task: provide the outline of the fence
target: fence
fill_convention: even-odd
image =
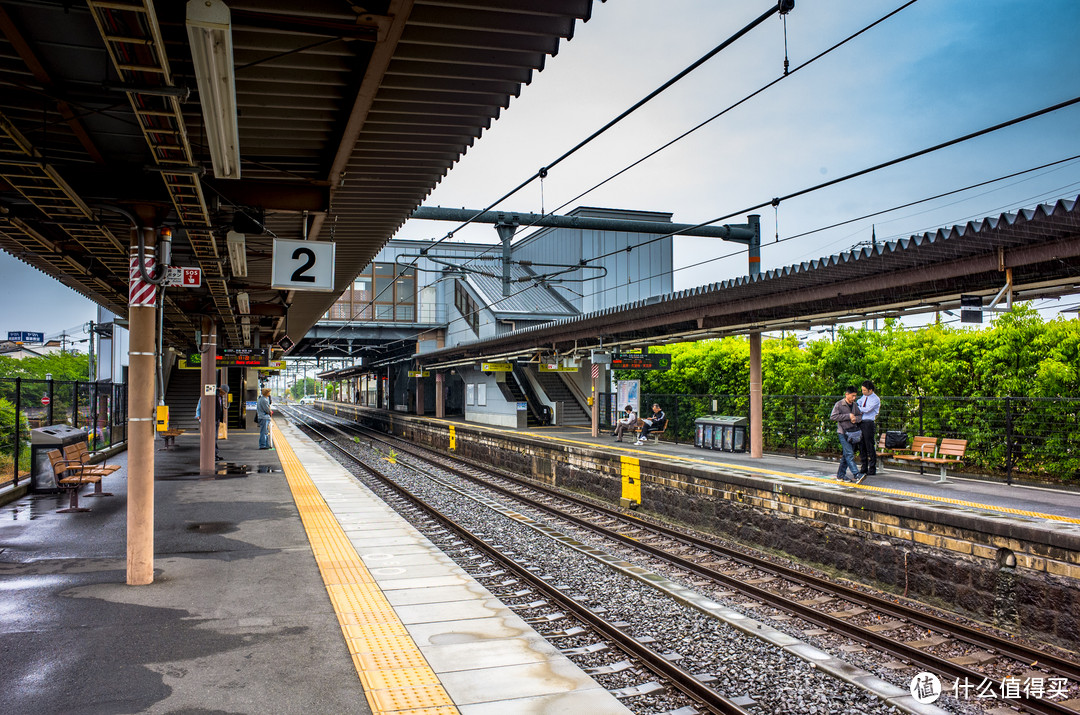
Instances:
[[[0,485],[11,483],[17,487],[21,475],[30,471],[30,429],[55,424],[64,424],[88,430],[88,445],[91,450],[104,449],[125,441],[127,437],[127,386],[121,384],[11,378],[2,378],[0,382]]]
[[[877,434],[890,430],[904,430],[909,436],[922,435],[963,439],[968,441],[964,470],[1007,479],[1024,478],[1080,485],[1080,398],[989,397],[985,398],[882,396],[882,409],[876,423]],[[765,451],[796,456],[840,456],[835,424],[828,419],[837,396],[763,395],[762,433]],[[670,420],[666,435],[672,441],[693,443],[695,418],[718,414],[749,417],[749,395],[642,395],[640,403],[644,414],[653,402],[659,403]],[[614,418],[610,393],[602,394],[602,421],[611,426]]]

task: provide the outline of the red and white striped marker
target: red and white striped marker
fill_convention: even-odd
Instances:
[[[129,306],[155,306],[157,286],[142,279],[139,269],[138,250],[133,248],[130,256],[129,267]],[[153,275],[156,263],[152,248],[145,248],[144,253],[144,264],[147,275]]]

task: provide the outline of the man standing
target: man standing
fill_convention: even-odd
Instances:
[[[271,388],[263,388],[257,403],[256,419],[260,430],[259,445],[259,449],[270,449],[270,423],[273,412],[270,400]]]
[[[227,430],[227,421],[228,401],[229,387],[226,385],[219,385],[216,398],[216,420],[215,461],[223,461],[220,455],[217,444],[217,438],[221,436],[223,430],[221,426],[226,425],[225,430]]]
[[[861,417],[861,412],[856,400],[856,389],[852,386],[845,388],[845,396],[834,404],[830,417],[831,420],[837,423],[837,431],[843,454],[838,471],[836,479],[843,482],[849,481],[860,482],[867,476],[859,471],[854,456],[853,444],[861,443],[862,433],[860,425]],[[847,479],[846,473],[849,468],[853,479]]]
[[[860,411],[862,416],[861,425],[862,432],[861,451],[862,472],[866,475],[875,475],[877,463],[875,437],[875,420],[880,411],[881,401],[875,392],[875,386],[872,380],[866,380],[861,384],[862,396],[858,401]]]

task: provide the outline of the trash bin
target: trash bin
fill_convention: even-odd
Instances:
[[[58,424],[38,428],[31,430],[31,461],[32,467],[30,487],[32,491],[56,491],[59,487],[46,452],[55,449],[62,450],[66,446],[87,440],[87,430],[74,428],[65,424]]]
[[[719,416],[712,419],[718,424],[714,436],[714,449],[730,452],[746,452],[748,419],[740,416]]]
[[[710,449],[719,448],[714,446],[714,440],[719,433],[719,424],[715,418],[709,417],[703,417],[695,419],[695,446],[699,448]]]

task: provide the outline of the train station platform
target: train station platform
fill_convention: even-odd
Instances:
[[[1080,646],[1073,619],[1058,617],[1059,609],[1080,610],[1080,492],[1005,484],[954,475],[939,484],[937,470],[924,474],[879,459],[879,473],[858,484],[836,482],[837,461],[774,455],[752,460],[747,453],[720,452],[662,441],[638,446],[629,441],[617,444],[609,433],[594,439],[589,428],[563,427],[508,428],[383,410],[325,400],[310,406],[460,457],[637,509],[643,518],[662,518],[755,547],[778,551],[797,561],[831,570],[869,585],[956,608],[988,621],[1011,623],[1012,612],[1028,613],[1035,629],[1074,647]]]
[[[112,497],[80,500],[89,513],[56,513],[67,501],[65,495],[31,494],[0,508],[0,571],[5,619],[0,627],[0,672],[4,672],[6,713],[179,712],[470,713],[625,713],[627,709],[447,558],[301,433],[279,417],[275,450],[257,450],[257,431],[232,430],[219,449],[224,460],[213,475],[199,474],[198,435],[180,435],[173,450],[155,452],[155,580],[148,586],[126,586],[126,453],[109,460],[124,467],[105,480]]]

